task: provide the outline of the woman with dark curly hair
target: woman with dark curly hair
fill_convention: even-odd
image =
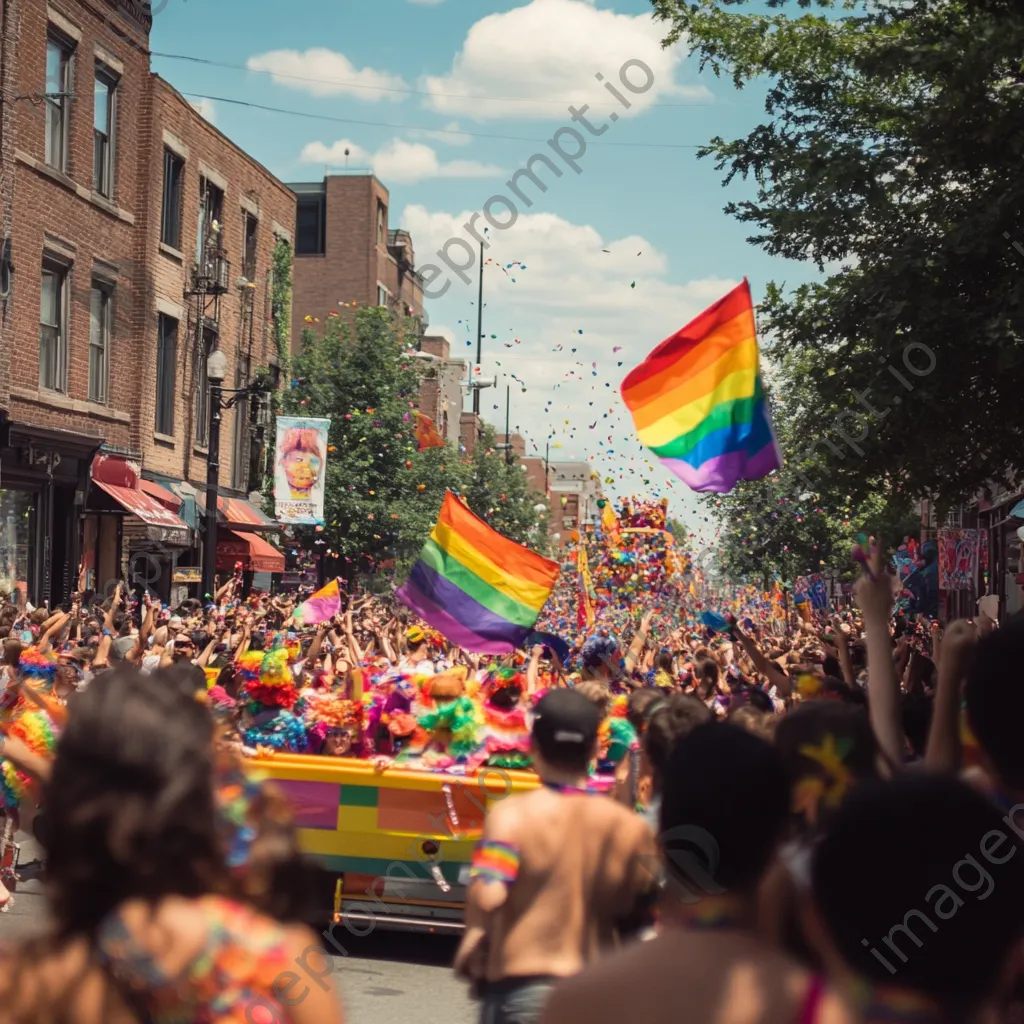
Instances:
[[[81,696],[58,745],[48,787],[48,876],[53,933],[41,940],[5,949],[0,974],[0,1022],[69,1022],[73,1024],[161,1024],[169,1022],[309,1024],[344,1020],[328,980],[330,966],[312,932],[303,927],[286,926],[261,912],[275,886],[275,855],[256,850],[262,836],[287,856],[287,835],[263,797],[253,802],[253,815],[236,830],[226,826],[223,795],[215,784],[218,754],[214,719],[195,696],[194,683],[179,672],[144,674],[125,666],[98,677]],[[232,870],[241,848],[245,871]],[[260,818],[269,814],[272,827],[265,829]]]

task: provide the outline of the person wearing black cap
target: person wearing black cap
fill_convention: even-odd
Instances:
[[[654,837],[641,819],[617,802],[588,788],[588,773],[596,754],[601,715],[594,704],[572,689],[550,690],[536,705],[532,730],[532,757],[542,785],[534,791],[502,800],[489,812],[482,837],[473,858],[466,913],[466,930],[454,964],[458,975],[473,983],[482,1001],[481,1024],[528,1024],[539,1019],[551,988],[560,979],[577,973],[614,939],[616,927],[657,891],[659,860]]]
[[[551,995],[541,1024],[704,1024],[851,1024],[847,1010],[823,983],[786,954],[766,943],[756,930],[758,884],[772,860],[788,819],[790,794],[786,765],[771,745],[739,727],[711,722],[698,726],[676,742],[665,768],[660,823],[666,881],[660,906],[661,932],[654,938],[609,956],[576,977],[560,984]]]

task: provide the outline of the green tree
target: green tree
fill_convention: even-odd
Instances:
[[[547,550],[547,505],[543,495],[528,488],[522,464],[515,455],[506,462],[505,453],[495,448],[496,438],[494,427],[484,424],[474,447],[472,457],[469,461],[463,495],[470,509],[502,535],[538,550]],[[537,512],[540,505],[545,505],[545,511]]]
[[[774,427],[781,448],[787,455],[782,468],[763,480],[741,481],[732,492],[722,495],[708,495],[703,498],[721,525],[715,552],[719,568],[730,580],[757,583],[767,589],[773,579],[790,585],[796,577],[827,570],[849,579],[855,574],[850,552],[856,536],[864,532],[895,546],[907,534],[915,534],[919,527],[912,500],[896,486],[893,474],[868,478],[863,498],[844,491],[841,480],[824,473],[805,456],[800,456],[804,415],[813,395],[806,371],[807,358],[803,354],[787,357],[771,376]]]
[[[813,0],[778,0],[752,14],[750,0],[652,0],[656,15],[670,23],[667,44],[684,38],[703,67],[741,87],[767,83],[766,118],[742,139],[713,138],[702,154],[714,157],[728,184],[737,176],[754,180],[755,198],[730,203],[725,209],[756,230],[751,240],[771,254],[814,262],[825,279],[790,290],[770,283],[760,319],[774,357],[795,351],[807,356],[799,371],[813,399],[794,421],[809,466],[858,503],[884,478],[892,493],[960,500],[980,487],[1017,473],[1024,437],[1019,398],[1024,390],[1024,255],[1024,178],[1018,170],[1024,143],[1024,6],[1014,0]],[[846,430],[841,438],[833,428],[839,416]]]
[[[333,317],[327,320],[322,338],[304,331],[303,348],[293,361],[291,386],[283,392],[281,414],[331,418],[326,475],[324,529],[300,528],[299,533],[307,547],[319,538],[342,558],[342,575],[348,565],[360,572],[382,561],[395,559],[400,572],[414,560],[437,517],[446,488],[460,489],[467,470],[453,446],[417,451],[414,413],[419,391],[417,363],[410,357],[388,312],[376,308],[359,311],[353,336]]]

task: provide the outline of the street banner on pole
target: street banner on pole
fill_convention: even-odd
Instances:
[[[275,452],[275,513],[278,521],[289,524],[322,525],[324,521],[324,498],[327,449],[330,420],[292,417],[278,417]]]

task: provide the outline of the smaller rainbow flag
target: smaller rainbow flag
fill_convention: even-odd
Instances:
[[[621,390],[641,441],[694,491],[729,492],[739,480],[762,478],[782,465],[760,372],[753,304],[747,280],[661,344],[624,379]]]
[[[444,447],[445,441],[436,429],[432,420],[421,412],[417,411],[415,415],[416,419],[416,432],[418,451],[423,451],[435,447]]]
[[[406,582],[396,592],[396,596],[421,618],[452,642],[470,653],[506,654],[524,645],[559,576],[561,566],[503,536],[481,520],[449,491],[447,492],[437,522]]]
[[[313,594],[301,605],[296,614],[305,625],[316,625],[328,621],[341,612],[341,595],[338,580],[334,579],[324,587]]]

